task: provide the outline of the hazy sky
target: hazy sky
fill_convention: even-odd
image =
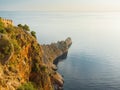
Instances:
[[[39,11],[37,10],[44,11],[120,11],[120,0],[0,0],[0,10],[11,10],[9,11],[14,10],[35,10]]]

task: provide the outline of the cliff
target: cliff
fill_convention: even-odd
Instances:
[[[62,88],[63,84],[63,79],[60,74],[56,71],[57,67],[53,63],[64,56],[66,57],[68,50],[69,47],[72,43],[70,38],[68,38],[64,41],[56,42],[58,43],[53,43],[49,45],[40,45],[37,41],[34,35],[31,34],[29,30],[28,32],[25,28],[14,26],[7,26],[9,27],[4,26],[4,23],[0,22],[0,90],[58,90]]]
[[[49,66],[53,69],[51,70],[54,70],[53,74],[51,75],[52,79],[52,81],[54,85],[53,85],[56,90],[60,90],[59,89],[61,90],[63,86],[64,81],[61,75],[57,72],[56,71],[57,69],[56,64],[60,61],[58,60],[65,59],[67,56],[68,50],[72,43],[71,38],[69,37],[64,41],[59,41],[56,43],[52,43],[49,45],[42,45],[42,46],[46,60],[49,60],[51,62]]]
[[[61,59],[65,59],[67,56],[68,50],[72,43],[71,38],[69,37],[64,41],[58,41],[57,43],[53,43],[46,45],[42,45],[42,47],[44,51],[47,58],[48,59],[55,64],[57,64],[57,62]]]

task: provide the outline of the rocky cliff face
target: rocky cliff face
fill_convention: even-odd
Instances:
[[[61,90],[63,86],[64,81],[61,75],[57,72],[56,71],[57,69],[56,64],[60,61],[58,60],[65,59],[67,56],[68,50],[72,43],[71,38],[68,38],[64,41],[59,41],[56,43],[52,43],[49,45],[42,45],[42,46],[44,53],[44,54],[46,58],[46,60],[49,60],[51,62],[49,66],[52,68],[53,72],[52,76],[51,74],[52,81],[54,85],[53,85],[56,90]]]
[[[24,29],[20,27],[14,27],[12,26],[8,27],[4,27],[4,25],[0,25],[0,90],[52,90],[56,89],[57,90],[61,89],[63,85],[63,79],[60,74],[56,71],[57,68],[53,63],[64,56],[66,56],[67,52],[69,47],[72,43],[70,38],[68,38],[64,41],[56,42],[58,43],[53,43],[49,45],[41,45],[37,42],[36,38],[32,36],[29,32]]]

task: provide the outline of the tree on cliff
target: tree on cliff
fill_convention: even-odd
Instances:
[[[31,35],[35,37],[36,39],[36,32],[35,31],[31,31]]]
[[[24,26],[21,24],[17,24],[19,25],[17,26],[22,28]]]
[[[25,24],[23,27],[23,29],[27,30],[25,31],[30,31],[29,26]]]
[[[20,27],[25,30],[27,31],[31,31],[30,30],[29,26],[25,24],[24,27],[22,24],[18,24],[18,27]]]

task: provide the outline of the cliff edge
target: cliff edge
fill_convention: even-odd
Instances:
[[[62,89],[64,81],[62,77],[56,70],[57,68],[55,64],[58,60],[66,57],[69,48],[72,43],[71,39],[69,38],[68,38],[64,41],[60,41],[56,43],[53,43],[49,45],[40,45],[37,41],[35,36],[35,32],[30,32],[29,27],[26,25],[22,26],[20,23],[18,26],[7,25],[9,26],[4,25],[4,24],[0,19],[0,90],[58,90]]]

